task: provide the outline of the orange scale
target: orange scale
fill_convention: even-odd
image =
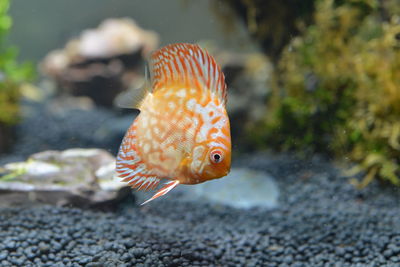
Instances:
[[[221,121],[221,116],[219,116],[215,118],[210,122],[213,124],[217,123],[220,119]]]
[[[211,135],[214,133],[217,133],[218,131],[219,130],[215,128],[211,128],[207,134],[207,138],[210,139],[211,139]]]

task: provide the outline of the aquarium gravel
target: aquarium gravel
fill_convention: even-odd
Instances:
[[[239,160],[236,165],[267,171],[275,177],[281,191],[279,206],[273,209],[264,208],[238,209],[204,201],[191,201],[180,192],[172,192],[169,196],[140,207],[133,197],[122,204],[116,212],[105,212],[64,207],[42,206],[19,208],[0,208],[0,266],[281,266],[400,266],[400,195],[398,189],[382,188],[374,183],[362,191],[357,190],[328,163],[318,158],[307,161],[300,161],[284,155],[278,157],[265,154],[256,154]]]

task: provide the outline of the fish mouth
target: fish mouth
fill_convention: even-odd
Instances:
[[[229,169],[227,170],[226,170],[225,174],[222,176],[226,176],[230,173],[230,169]]]
[[[224,177],[228,175],[230,171],[228,168],[227,170],[226,170],[222,172],[212,173],[212,174],[214,177],[210,179],[218,179]]]
[[[221,177],[227,176],[230,172],[230,166],[228,167],[227,165],[226,168],[223,169],[222,176]]]
[[[200,177],[205,181],[210,180],[221,178],[228,175],[230,172],[230,166],[224,165],[222,165],[215,168],[215,165],[214,168],[204,168],[203,173]]]

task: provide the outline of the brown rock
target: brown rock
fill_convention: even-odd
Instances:
[[[62,50],[56,50],[49,53],[40,65],[43,73],[55,80],[58,87],[63,89],[62,93],[75,96],[89,96],[98,105],[111,107],[114,99],[117,94],[126,89],[137,79],[141,77],[143,59],[149,52],[156,49],[158,45],[158,35],[153,32],[144,30],[138,27],[134,21],[128,18],[121,19],[107,19],[96,29],[85,30],[78,39],[70,40]]]

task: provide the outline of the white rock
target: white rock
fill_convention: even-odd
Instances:
[[[197,195],[201,200],[206,199],[213,202],[227,205],[239,208],[264,207],[272,208],[278,205],[279,191],[273,177],[263,172],[243,168],[239,169],[233,168],[228,176],[196,185],[185,186],[182,190],[189,194],[190,196]]]
[[[0,198],[3,205],[7,205],[7,201],[16,201],[22,203],[28,201],[32,203],[36,201],[43,203],[61,205],[70,204],[89,207],[102,205],[102,203],[112,203],[131,192],[131,190],[124,190],[127,186],[116,177],[115,168],[115,158],[107,151],[100,149],[85,149],[77,148],[63,151],[44,151],[33,155],[25,162],[19,162],[7,164],[3,168],[6,174],[0,177]],[[7,198],[7,194],[9,196],[14,195],[14,197]]]
[[[81,62],[82,60],[96,58],[109,58],[125,54],[129,54],[137,52],[141,49],[144,56],[157,48],[159,41],[158,34],[152,31],[148,31],[141,28],[131,18],[113,18],[103,21],[98,28],[84,30],[79,38],[72,39],[66,44],[64,49],[52,51],[47,55],[41,64],[42,71],[48,75],[53,76],[58,76],[72,64]]]
[[[155,33],[146,31],[142,29],[131,19],[127,18],[121,19],[107,19],[96,29],[87,30],[82,33],[78,47],[78,52],[81,56],[90,58],[103,57],[111,57],[116,55],[132,53],[132,51],[136,51],[143,47],[150,48],[151,47],[155,49],[159,39]]]
[[[25,162],[18,162],[6,164],[4,168],[5,168],[6,171],[18,172],[22,172],[27,175],[35,176],[35,177],[54,174],[60,171],[60,167],[50,163],[37,161],[29,161]]]

